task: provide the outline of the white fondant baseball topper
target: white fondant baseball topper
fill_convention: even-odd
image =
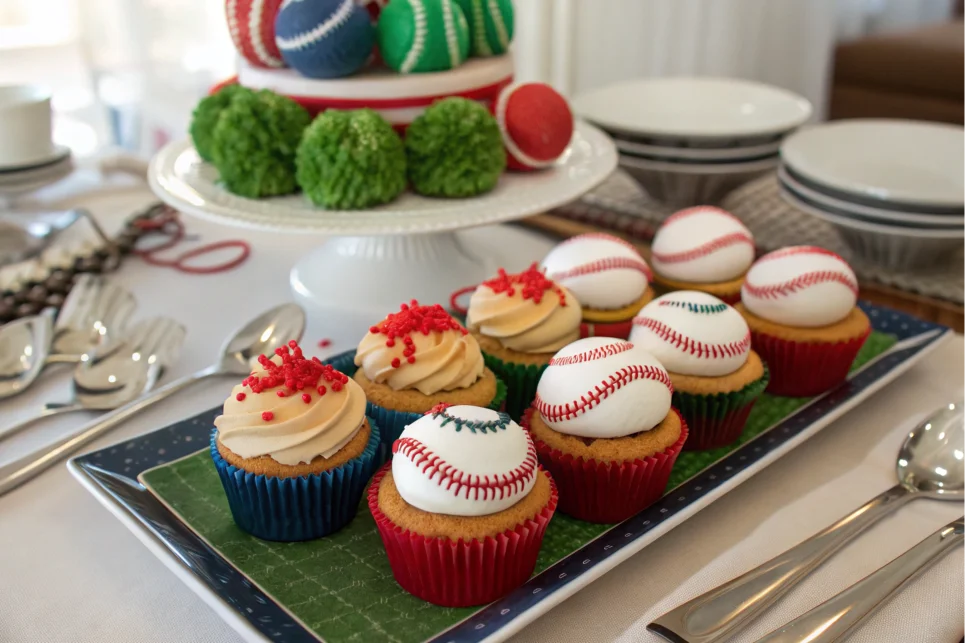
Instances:
[[[589,337],[572,343],[557,352],[540,378],[534,405],[547,425],[559,432],[589,438],[614,438],[652,429],[664,419],[670,409],[673,388],[668,373],[655,357],[639,346],[621,339],[602,337]]]
[[[424,416],[406,427],[393,446],[392,474],[401,497],[411,505],[431,513],[465,516],[482,516],[505,510],[524,498],[534,486],[538,472],[536,451],[530,435],[503,413],[468,405],[453,406],[439,405]]]
[[[573,237],[557,245],[542,262],[542,267],[549,278],[570,290],[584,307],[599,309],[615,309],[630,305],[643,295],[652,277],[649,267],[634,247],[622,239],[607,234],[591,233]]]
[[[776,323],[802,327],[819,327],[835,323],[845,318],[856,304],[858,292],[858,282],[850,266],[837,254],[816,246],[794,246],[775,251],[763,256],[754,263],[747,275],[742,288],[742,302],[751,313]]]
[[[675,291],[657,298],[644,307],[634,319],[630,337],[631,341],[651,352],[669,372],[685,375],[720,376],[734,372],[745,363],[750,350],[751,338],[747,323],[736,310],[712,295],[696,291]]]
[[[667,219],[658,230],[653,240],[651,261],[657,273],[669,279],[694,283],[712,283],[728,281],[745,273],[752,264],[754,257],[754,240],[750,232],[739,219],[722,209],[709,206],[698,206],[679,211]]]

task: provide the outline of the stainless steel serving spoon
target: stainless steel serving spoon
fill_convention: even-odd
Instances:
[[[78,365],[74,370],[72,400],[67,403],[48,403],[36,414],[0,432],[0,440],[13,436],[41,419],[70,412],[89,410],[110,410],[127,403],[153,389],[164,370],[177,360],[185,335],[185,328],[170,318],[159,317],[141,322],[134,327],[125,339],[109,350]]]
[[[42,313],[12,321],[0,327],[0,400],[21,393],[35,381],[46,363],[52,341],[55,310],[46,308]]]
[[[272,354],[274,350],[292,340],[300,340],[305,328],[305,313],[297,304],[284,304],[263,313],[238,330],[223,344],[218,361],[208,367],[170,383],[136,400],[107,413],[76,433],[65,437],[54,443],[0,467],[0,496],[34,477],[52,464],[113,429],[137,413],[201,380],[220,375],[247,376],[257,358],[261,354]]]
[[[822,531],[756,568],[670,611],[648,625],[648,629],[674,643],[711,643],[732,635],[745,623],[761,613],[844,545],[881,519],[913,499],[926,498],[961,502],[965,495],[965,437],[963,403],[959,402],[939,408],[910,432],[899,450],[896,467],[899,483]]]

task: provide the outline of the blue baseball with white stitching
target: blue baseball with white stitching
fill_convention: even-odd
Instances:
[[[285,0],[278,14],[275,25],[276,43],[286,63],[304,76],[315,78],[335,78],[353,74],[364,66],[372,53],[375,42],[375,33],[367,12],[352,0]]]

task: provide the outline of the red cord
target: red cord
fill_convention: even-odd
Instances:
[[[472,293],[476,290],[477,286],[469,286],[455,291],[450,297],[450,308],[460,314],[464,316],[468,313],[468,309],[460,305],[457,300],[462,296],[468,293]]]
[[[170,259],[155,257],[157,253],[170,249],[185,239],[185,229],[175,210],[166,207],[162,214],[154,218],[137,221],[133,224],[148,234],[168,235],[168,239],[148,248],[134,248],[133,253],[149,264],[161,267],[169,267],[187,274],[209,274],[227,271],[237,267],[249,257],[251,249],[247,242],[240,240],[227,240],[199,246]],[[238,256],[226,262],[209,266],[190,266],[188,260],[227,248],[239,248],[241,251]]]

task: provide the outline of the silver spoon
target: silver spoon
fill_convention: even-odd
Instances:
[[[31,385],[39,375],[45,364],[52,341],[55,309],[46,309],[42,313],[12,321],[0,327],[0,400],[19,394]]]
[[[54,329],[53,345],[46,363],[74,363],[82,361],[94,350],[109,343],[124,333],[127,324],[137,307],[136,300],[130,292],[99,275],[85,274],[77,278],[58,316]]]
[[[185,335],[185,328],[170,318],[159,317],[141,322],[134,327],[126,338],[112,349],[101,355],[96,355],[76,367],[74,372],[72,401],[65,403],[48,403],[36,414],[0,432],[0,440],[13,436],[41,419],[70,412],[89,410],[110,410],[127,403],[153,389],[163,371],[177,360]]]
[[[223,344],[218,361],[210,366],[166,385],[136,400],[109,412],[75,433],[62,438],[56,442],[0,467],[0,496],[35,476],[57,461],[111,430],[138,413],[201,380],[220,375],[247,376],[260,354],[272,354],[274,350],[292,340],[298,341],[304,332],[305,312],[295,304],[284,304],[263,313],[238,330]]]
[[[888,598],[924,571],[958,544],[962,544],[965,530],[962,517],[938,530],[894,560],[825,602],[760,639],[757,643],[833,643],[852,632],[865,620],[882,606]]]
[[[911,431],[899,450],[896,467],[899,483],[827,528],[756,568],[670,611],[648,625],[648,629],[670,641],[678,643],[708,643],[721,640],[733,634],[744,624],[767,608],[838,550],[862,532],[909,501],[918,498],[940,499],[960,502],[965,496],[965,430],[963,426],[963,402],[939,408]]]
[[[38,255],[52,243],[59,233],[73,225],[82,216],[79,210],[33,213],[27,218],[12,214],[0,215],[0,266],[20,262]]]

